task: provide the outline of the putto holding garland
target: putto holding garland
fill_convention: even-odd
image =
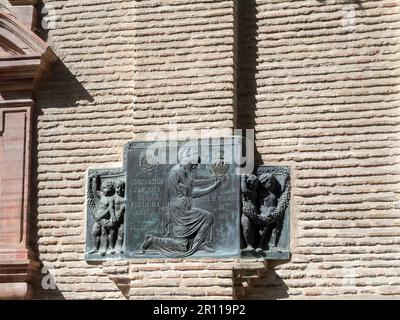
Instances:
[[[241,222],[243,239],[242,244],[242,251],[247,255],[252,253],[256,255],[263,255],[269,251],[279,251],[279,246],[285,217],[288,213],[290,196],[289,173],[286,168],[272,167],[259,167],[256,174],[251,174],[243,175],[241,180],[242,210]]]

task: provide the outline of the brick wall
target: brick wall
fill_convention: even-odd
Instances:
[[[105,298],[157,299],[168,298],[210,298],[229,299],[233,296],[232,260],[203,259],[175,260],[142,260],[89,264],[84,259],[85,227],[85,174],[89,167],[120,167],[122,160],[122,146],[128,141],[142,138],[141,132],[169,129],[170,123],[176,123],[179,129],[227,129],[221,132],[232,132],[235,116],[235,93],[234,1],[129,1],[89,1],[45,1],[58,17],[55,30],[50,31],[48,39],[63,63],[58,65],[37,99],[37,158],[35,203],[32,214],[35,221],[32,244],[44,266],[53,269],[57,290],[42,290],[42,282],[51,281],[46,277],[39,276],[36,285],[36,298],[98,299]]]
[[[132,76],[134,67],[132,46],[133,42],[132,18],[133,2],[117,0],[103,1],[74,1],[44,1],[50,12],[57,17],[55,29],[49,32],[48,41],[63,62],[58,64],[37,98],[37,151],[35,178],[34,207],[32,213],[36,226],[33,231],[33,246],[37,251],[39,260],[55,274],[56,290],[41,290],[41,277],[36,281],[36,298],[96,299],[107,298],[122,298],[122,293],[104,272],[101,265],[89,265],[84,259],[85,227],[85,184],[86,172],[89,167],[120,166],[123,144],[133,139],[132,124],[133,83]]]
[[[138,133],[154,130],[168,130],[170,123],[176,122],[180,130],[193,130],[223,128],[233,129],[235,116],[234,63],[235,52],[234,47],[234,1],[188,0],[135,1],[133,16],[134,44],[131,49],[134,54],[134,70],[135,94],[133,130]]]
[[[257,149],[264,164],[291,165],[293,177],[292,188],[292,261],[261,272],[259,279],[249,281],[246,293],[254,297],[272,297],[277,296],[295,298],[351,296],[400,297],[400,253],[399,178],[399,74],[398,65],[400,8],[392,1],[302,1],[252,0],[241,2],[240,37],[239,126],[256,129]],[[353,28],[351,17],[355,17]]]
[[[357,3],[334,1],[316,1],[239,0],[236,26],[233,1],[188,0],[178,1],[142,1],[114,0],[60,1],[46,0],[45,4],[57,14],[56,28],[48,33],[48,41],[61,59],[38,97],[35,154],[32,245],[44,266],[53,268],[56,290],[42,290],[42,276],[37,276],[36,298],[63,299],[233,298],[291,298],[360,296],[367,297],[400,297],[400,225],[397,204],[399,200],[398,129],[398,72],[396,66],[399,36],[399,13],[394,1],[361,1]],[[123,144],[149,130],[167,128],[169,121],[176,121],[180,129],[225,128],[229,131],[235,126],[236,88],[235,62],[239,62],[238,87],[238,128],[255,128],[259,161],[274,165],[291,165],[293,176],[291,238],[292,260],[282,262],[203,259],[138,260],[89,264],[84,261],[85,226],[85,174],[89,167],[111,167],[121,165]],[[343,16],[352,17],[351,7],[355,8],[355,29]],[[235,59],[234,36],[238,37],[239,60]]]

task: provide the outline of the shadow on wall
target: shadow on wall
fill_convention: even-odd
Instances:
[[[256,125],[255,121],[256,115],[256,105],[257,85],[256,78],[257,72],[258,42],[257,38],[258,34],[258,20],[257,15],[256,0],[250,0],[246,1],[239,1],[238,13],[238,58],[239,62],[238,79],[238,114],[237,125],[239,129],[252,129],[256,133]],[[262,165],[262,158],[255,145],[255,165]]]
[[[286,260],[284,261],[263,261],[264,267],[252,269],[247,268],[239,269],[235,269],[233,273],[234,281],[234,298],[238,300],[269,300],[284,299],[289,297],[288,291],[288,287],[275,270],[275,267],[280,264],[288,263],[290,261]]]
[[[60,60],[54,65],[51,76],[46,79],[39,91],[36,97],[36,106],[33,117],[32,144],[32,160],[31,181],[32,191],[31,195],[30,236],[30,245],[35,255],[36,259],[41,264],[34,280],[34,298],[44,299],[59,300],[64,299],[63,295],[56,286],[57,270],[50,267],[53,261],[48,259],[45,267],[40,259],[39,251],[40,239],[39,233],[38,206],[39,191],[38,180],[38,118],[43,114],[43,110],[49,108],[69,108],[77,106],[78,101],[87,101],[92,102],[94,99],[71,72],[67,68]],[[57,245],[57,241],[51,240],[46,240],[49,245]],[[54,252],[55,256],[58,253]]]
[[[36,6],[38,14],[38,18],[37,27],[35,31],[46,43],[48,39],[48,37],[49,29],[47,28],[49,23],[47,21],[51,19],[54,19],[56,17],[49,17],[50,12],[48,12],[48,7],[47,9],[43,1],[44,0],[39,0]]]
[[[78,101],[94,102],[94,99],[90,94],[78,80],[59,59],[58,62],[54,65],[52,73],[50,77],[46,79],[44,84],[36,96],[37,108],[40,114],[40,109],[53,108],[65,108],[78,106]]]

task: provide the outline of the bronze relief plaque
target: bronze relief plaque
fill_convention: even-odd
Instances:
[[[251,174],[246,174],[241,176],[241,189],[242,203],[241,226],[242,235],[241,244],[241,257],[246,258],[262,258],[274,260],[285,260],[290,259],[290,185],[290,171],[289,167],[270,166],[260,166]]]
[[[238,169],[238,160],[241,153],[241,138],[231,137],[227,138],[200,140],[193,142],[174,143],[166,142],[131,142],[126,145],[124,151],[124,165],[122,169],[100,171],[93,170],[89,171],[88,195],[88,213],[86,260],[93,260],[119,258],[149,258],[222,257],[238,257],[240,253],[240,210],[241,206],[240,185],[241,180]]]

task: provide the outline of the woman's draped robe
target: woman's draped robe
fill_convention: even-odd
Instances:
[[[195,252],[205,243],[212,241],[212,233],[214,218],[212,214],[208,211],[196,208],[192,208],[194,181],[179,165],[175,165],[169,172],[163,188],[162,201],[162,223],[163,237],[153,237],[151,245],[149,249],[157,250],[168,256],[178,257],[184,257],[192,255]]]

